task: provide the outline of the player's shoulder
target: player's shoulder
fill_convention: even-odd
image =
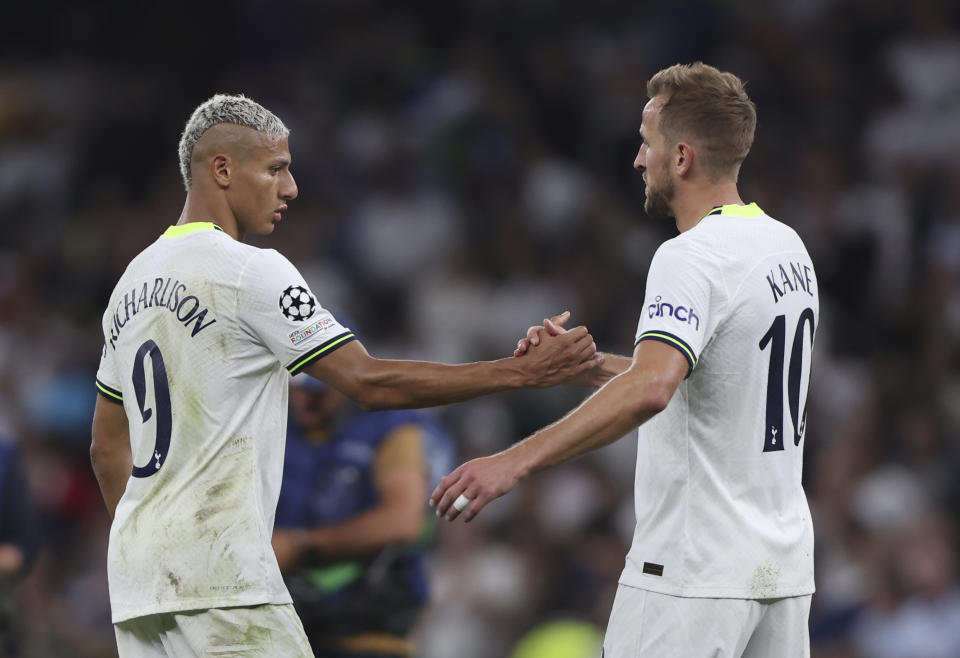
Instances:
[[[715,261],[716,257],[715,250],[716,244],[712,241],[704,238],[702,234],[689,230],[661,243],[654,255],[653,262],[660,266],[669,266],[669,264],[690,263],[707,263]]]
[[[694,228],[678,236],[674,239],[687,250],[724,263],[744,258],[748,260],[769,250],[774,251],[804,249],[803,242],[798,233],[789,225],[771,216],[753,204],[753,212],[737,215],[708,215]]]
[[[292,263],[280,252],[272,248],[262,248],[242,243],[236,243],[242,247],[238,252],[243,262],[244,269],[259,276],[281,273],[295,269]]]

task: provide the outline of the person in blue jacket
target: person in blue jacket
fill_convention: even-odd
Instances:
[[[273,542],[278,561],[315,654],[329,658],[405,658],[414,654],[410,633],[429,597],[423,555],[436,521],[426,506],[427,492],[454,463],[454,449],[451,434],[428,413],[417,411],[362,412],[339,392],[308,376],[298,375],[291,388],[289,425],[282,483]]]

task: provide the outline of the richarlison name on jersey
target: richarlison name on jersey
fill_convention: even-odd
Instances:
[[[814,296],[812,273],[810,266],[792,262],[788,264],[789,270],[782,264],[778,264],[777,269],[771,269],[766,278],[773,294],[775,303],[788,292],[804,291],[811,296]]]
[[[209,308],[203,307],[198,297],[187,293],[187,286],[176,279],[158,277],[153,280],[152,290],[148,281],[138,288],[134,287],[129,293],[125,293],[122,301],[118,302],[113,318],[113,325],[110,330],[109,346],[114,349],[121,330],[135,315],[146,309],[164,309],[175,314],[176,318],[186,327],[193,323],[190,337],[194,337],[201,331],[217,321],[212,317],[206,321]]]

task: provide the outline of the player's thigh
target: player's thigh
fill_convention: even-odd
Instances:
[[[739,658],[759,617],[759,604],[754,601],[734,599],[709,599],[676,597],[619,585],[605,637],[603,658]]]
[[[761,603],[763,610],[761,618],[743,654],[743,658],[765,658],[769,656],[776,656],[786,658],[810,658],[809,627],[809,614],[812,596],[807,595],[766,601]]]

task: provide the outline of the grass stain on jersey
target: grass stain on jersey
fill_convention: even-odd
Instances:
[[[170,583],[175,589],[175,590],[179,596],[180,590],[181,581],[179,577],[171,571],[167,571],[167,578]]]
[[[757,599],[774,598],[777,596],[778,585],[781,572],[781,568],[769,560],[764,560],[755,570],[751,579],[750,586],[750,592],[751,598]]]

